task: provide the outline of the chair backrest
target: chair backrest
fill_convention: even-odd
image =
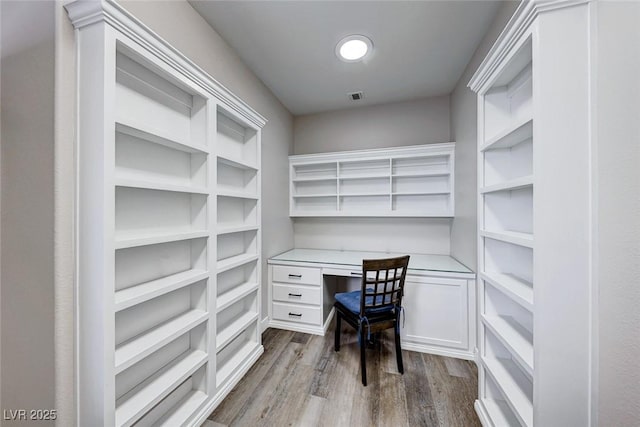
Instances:
[[[374,309],[378,307],[391,305],[400,306],[402,301],[402,297],[408,263],[409,263],[409,255],[400,257],[385,259],[363,260],[363,266],[360,314],[364,316],[366,310]]]

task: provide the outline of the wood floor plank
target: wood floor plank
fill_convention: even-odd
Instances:
[[[240,381],[223,401],[209,418],[226,425],[230,424],[248,404],[245,397],[253,394],[256,388],[263,380],[273,367],[274,363],[278,360],[293,336],[295,332],[273,329],[268,329],[263,335],[263,344],[265,351],[258,361],[254,364],[242,381]]]
[[[426,426],[476,427],[480,425],[473,408],[477,393],[477,369],[474,362],[408,351],[403,351],[405,375],[398,374],[392,331],[386,331],[378,345],[366,349],[368,386],[363,388],[361,382],[359,345],[356,332],[347,325],[343,328],[340,352],[334,352],[334,332],[331,328],[324,337],[301,334],[283,330],[269,329],[263,334],[264,354],[208,419],[220,426],[294,426],[309,427],[326,426],[330,427],[349,426]]]
[[[317,426],[320,419],[323,408],[326,403],[326,399],[311,395],[307,395],[304,403],[297,419],[294,425],[297,427],[308,427]]]
[[[403,380],[405,387],[408,422],[409,426],[423,427],[438,426],[440,423],[435,406],[430,384],[428,376],[426,374],[426,366],[420,354],[414,352],[404,351],[405,375],[403,375]]]

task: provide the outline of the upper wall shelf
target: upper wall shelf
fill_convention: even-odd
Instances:
[[[377,217],[453,217],[454,210],[454,142],[406,147],[290,156],[290,217],[360,216]]]

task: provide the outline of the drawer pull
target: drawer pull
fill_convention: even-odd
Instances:
[[[291,297],[302,297],[302,294],[299,294],[289,293],[287,294]]]
[[[289,312],[289,316],[302,317],[302,314],[298,313],[293,313]]]
[[[293,278],[302,278],[302,275],[300,274],[289,274],[288,277]]]
[[[353,276],[361,277],[363,275],[359,272],[351,272],[349,273]]]

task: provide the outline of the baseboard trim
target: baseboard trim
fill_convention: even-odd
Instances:
[[[269,318],[268,316],[266,317],[260,321],[260,325],[261,333],[263,333],[269,326]]]
[[[441,356],[449,357],[467,360],[475,361],[475,357],[473,352],[455,349],[449,349],[427,345],[403,341],[402,340],[401,345],[404,350],[414,351],[416,352],[433,354]]]

